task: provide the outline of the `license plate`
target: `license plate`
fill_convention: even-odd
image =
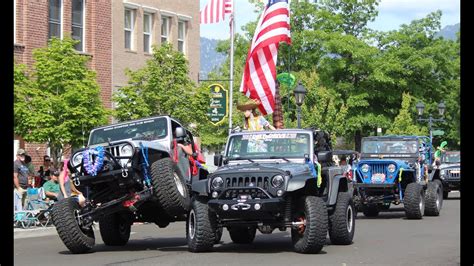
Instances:
[[[373,174],[371,179],[372,183],[383,183],[385,180],[385,174],[381,173],[376,173],[378,174]]]

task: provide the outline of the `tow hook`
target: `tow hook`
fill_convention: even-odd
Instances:
[[[126,169],[122,169],[122,176],[123,178],[127,178],[128,176],[128,170]]]

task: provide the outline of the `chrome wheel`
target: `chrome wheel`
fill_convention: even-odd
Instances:
[[[186,197],[187,195],[186,190],[183,183],[182,182],[180,178],[177,174],[178,173],[174,172],[173,175],[176,186],[178,190],[181,195],[181,196]]]
[[[196,222],[194,210],[191,210],[189,216],[188,221],[188,231],[190,239],[194,239],[196,228],[195,222]]]
[[[347,222],[347,226],[348,232],[352,232],[353,226],[353,210],[351,205],[349,205],[346,212]]]

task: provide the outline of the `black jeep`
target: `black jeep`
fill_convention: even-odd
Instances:
[[[444,199],[448,198],[448,193],[451,191],[460,189],[461,177],[461,166],[460,168],[461,158],[460,151],[445,151],[441,156],[440,165],[435,167],[434,176],[435,180],[437,176],[441,180],[443,187],[443,197]]]
[[[80,206],[76,198],[67,198],[55,204],[52,213],[53,222],[62,241],[72,253],[85,253],[95,245],[93,222],[98,221],[102,239],[106,245],[125,245],[129,240],[131,225],[135,222],[154,222],[160,227],[166,227],[170,222],[184,221],[190,204],[189,190],[193,179],[205,178],[207,173],[204,169],[196,169],[196,164],[192,163],[195,158],[190,158],[177,144],[191,145],[195,153],[195,148],[192,134],[173,118],[166,116],[155,117],[130,121],[97,128],[91,131],[87,148],[79,150],[72,154],[68,165],[71,181],[83,194],[86,199],[85,206]]]
[[[324,135],[317,131],[293,129],[286,130],[231,133],[228,139],[224,155],[217,155],[214,159],[219,168],[206,179],[192,184],[192,207],[187,218],[187,233],[188,249],[193,252],[210,250],[219,239],[222,233],[222,228],[226,227],[234,243],[245,244],[253,242],[257,229],[263,234],[271,234],[277,227],[281,232],[290,227],[294,251],[302,253],[318,253],[324,246],[328,232],[333,244],[347,245],[352,243],[355,226],[355,211],[351,196],[348,192],[348,182],[341,167],[332,166],[332,155],[330,150],[318,151],[321,147],[327,147],[328,139],[314,139]],[[314,163],[317,155],[319,163]]]

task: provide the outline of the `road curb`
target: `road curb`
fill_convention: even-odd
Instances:
[[[18,239],[35,237],[39,237],[52,235],[56,235],[57,233],[56,229],[53,225],[49,227],[38,227],[26,229],[20,228],[15,228],[14,231],[14,239]]]

